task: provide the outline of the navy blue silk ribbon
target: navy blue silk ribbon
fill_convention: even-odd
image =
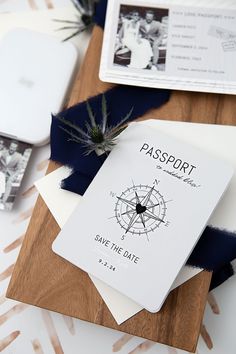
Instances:
[[[83,195],[89,185],[102,165],[106,158],[105,154],[98,157],[95,153],[91,153],[88,157],[84,155],[84,149],[81,145],[68,141],[68,135],[60,128],[61,124],[57,118],[53,116],[51,130],[51,159],[64,165],[71,167],[74,172],[62,182],[62,188]],[[210,290],[214,288],[222,283],[234,274],[234,272],[230,262],[236,258],[236,235],[230,232],[213,228],[207,226],[188,260],[187,264],[191,266],[208,270],[213,272]],[[168,101],[170,95],[170,91],[126,86],[118,86],[106,92],[106,97],[108,104],[108,109],[110,113],[109,118],[110,125],[116,125],[133,107],[133,111],[129,120],[135,119],[142,115],[152,108],[156,108],[162,105]],[[73,122],[78,124],[84,130],[87,118],[86,103],[81,103],[68,109],[60,114],[60,116]],[[100,0],[96,7],[96,12],[93,20],[102,28],[104,28],[107,0]],[[96,112],[96,119],[97,123],[101,122],[101,94],[90,99],[90,103],[94,112]]]
[[[187,262],[188,265],[195,267],[203,268],[210,271],[219,271],[226,263],[226,261],[229,262],[233,261],[236,257],[236,234],[225,230],[221,230],[213,227],[207,226],[204,231]]]
[[[84,155],[85,149],[79,144],[68,141],[68,135],[59,127],[63,124],[55,117],[53,116],[51,130],[51,159],[72,168],[73,172],[68,178],[63,181],[62,188],[66,189],[79,194],[83,195],[85,191],[102,165],[106,158],[106,155],[99,156],[94,152],[87,156]],[[109,114],[108,121],[108,125],[113,126],[117,125],[122,120],[132,108],[133,110],[128,120],[131,121],[141,116],[149,110],[160,106],[169,100],[169,91],[155,89],[126,86],[116,86],[105,93]],[[86,103],[84,102],[70,108],[59,114],[62,117],[78,125],[84,130],[86,130],[85,122],[88,118]],[[101,124],[102,118],[101,106],[102,96],[101,94],[91,98],[89,101],[93,111],[96,115],[96,122]]]
[[[101,0],[97,3],[96,4],[95,8],[94,21],[95,23],[102,28],[104,28],[106,15],[107,1],[108,0]]]

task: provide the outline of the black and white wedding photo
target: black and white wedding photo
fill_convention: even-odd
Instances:
[[[26,167],[31,154],[32,149],[29,144],[24,143],[4,137],[0,136],[0,210],[10,210],[12,207],[22,180],[24,173]]]
[[[137,69],[156,70],[161,71],[165,71],[168,32],[168,20],[169,10],[164,8],[153,8],[142,6],[121,5],[119,15],[113,63],[116,65]]]

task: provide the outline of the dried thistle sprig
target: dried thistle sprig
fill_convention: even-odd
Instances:
[[[126,125],[124,125],[127,121],[132,113],[133,107],[127,114],[117,125],[113,126],[108,126],[108,119],[109,115],[105,95],[102,95],[102,105],[101,109],[102,115],[102,120],[100,124],[97,124],[94,113],[88,101],[86,101],[86,106],[89,120],[85,122],[86,132],[82,129],[76,124],[62,117],[57,116],[58,119],[63,125],[59,127],[64,131],[70,136],[68,140],[75,142],[82,145],[85,149],[85,155],[89,155],[91,153],[95,151],[98,155],[111,151],[116,143],[116,139],[119,134],[125,129]]]
[[[71,1],[75,8],[77,12],[76,15],[77,20],[73,21],[68,20],[64,20],[54,19],[55,22],[67,24],[65,26],[58,28],[58,31],[71,29],[75,30],[70,36],[66,37],[63,41],[66,41],[81,33],[86,30],[89,30],[93,25],[93,18],[95,10],[95,3],[99,1],[100,0],[71,0]]]

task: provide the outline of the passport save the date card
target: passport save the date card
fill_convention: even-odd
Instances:
[[[198,240],[209,218],[227,186],[233,174],[233,168],[223,161],[161,132],[137,123],[133,123],[118,137],[118,143],[114,148],[86,192],[81,202],[68,221],[53,244],[53,251],[77,266],[100,279],[127,296],[151,312],[157,312],[161,307],[175,279]]]

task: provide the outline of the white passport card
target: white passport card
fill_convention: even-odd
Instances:
[[[227,186],[233,174],[233,169],[225,162],[176,139],[138,123],[132,123],[119,137],[118,142],[89,187],[81,201],[53,244],[53,251],[87,272],[95,276],[142,306],[151,312],[157,312],[164,301],[174,281],[190,254],[201,234],[210,216]]]
[[[236,7],[232,8],[232,1],[227,0],[218,3],[211,1],[199,5],[197,1],[192,1],[190,5],[183,1],[165,0],[158,1],[154,0],[109,0],[108,5],[100,69],[100,77],[102,81],[151,87],[208,92],[212,92],[236,94],[236,72],[233,67],[236,60]]]
[[[236,127],[211,124],[205,124],[159,120],[150,120],[142,121],[142,124],[150,126],[153,129],[157,129],[186,142],[192,144],[218,156],[232,164],[236,169],[236,158],[235,154],[236,144]],[[52,214],[61,228],[63,227],[81,200],[81,196],[62,189],[60,188],[61,180],[67,178],[71,171],[64,166],[38,180],[35,184],[41,196],[44,200]],[[95,277],[90,276],[93,282],[112,314],[118,324],[120,324],[141,310],[142,307]],[[234,173],[228,188],[208,222],[211,226],[231,231],[236,229],[235,210],[236,201],[235,197],[236,193],[236,176]],[[172,289],[202,271],[202,269],[185,266],[180,271],[171,288]],[[61,208],[63,202],[66,208]]]

